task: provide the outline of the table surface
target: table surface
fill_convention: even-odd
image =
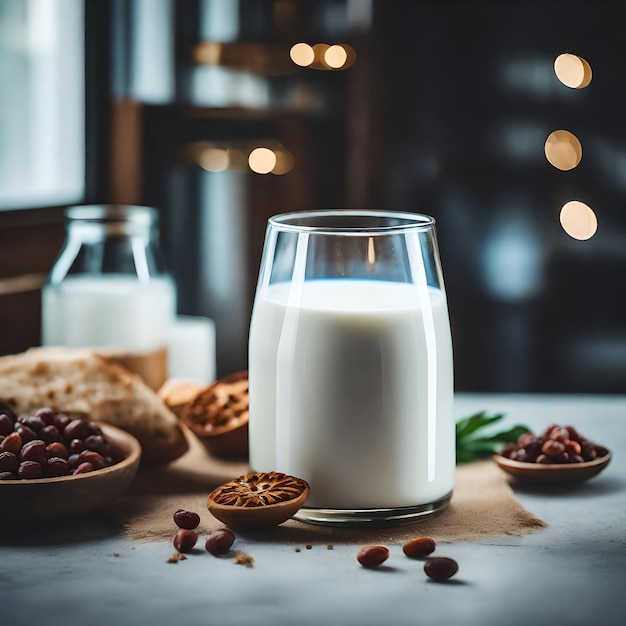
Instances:
[[[391,555],[384,568],[367,570],[357,564],[355,545],[316,546],[297,555],[293,546],[238,539],[238,548],[254,555],[254,567],[234,566],[231,560],[198,555],[176,564],[165,563],[173,551],[169,542],[143,543],[121,537],[97,515],[50,530],[43,528],[23,533],[3,532],[0,538],[0,626],[16,626],[43,623],[55,626],[174,624],[181,626],[200,624],[273,626],[298,624],[367,625],[550,625],[624,624],[626,601],[626,396],[572,396],[485,394],[457,394],[454,413],[458,418],[480,410],[506,413],[506,423],[525,423],[538,432],[552,422],[574,425],[589,438],[610,448],[614,457],[604,473],[572,490],[555,492],[516,488],[517,499],[528,509],[550,524],[549,528],[525,537],[510,537],[446,544],[445,554],[458,560],[459,574],[445,584],[427,580],[419,564],[403,556],[400,545],[391,546]]]

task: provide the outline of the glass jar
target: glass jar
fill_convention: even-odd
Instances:
[[[455,468],[455,430],[453,414],[453,359],[450,324],[434,222],[430,216],[411,213],[339,209],[277,215],[269,219],[251,323],[249,343],[250,463],[253,471],[279,471],[302,478],[311,485],[308,500],[294,517],[307,522],[360,526],[406,523],[445,509],[452,495]]]
[[[165,269],[158,242],[157,212],[150,207],[119,205],[74,206],[67,210],[67,238],[42,291],[42,344],[47,345],[89,347],[117,360],[143,378],[150,387],[156,389],[167,379],[167,347],[176,309],[176,292],[174,282]]]

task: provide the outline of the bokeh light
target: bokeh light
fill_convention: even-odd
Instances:
[[[346,64],[348,57],[346,49],[340,45],[332,45],[324,52],[324,61],[331,69],[340,69]]]
[[[571,88],[580,89],[588,86],[592,78],[592,72],[591,67],[585,59],[573,54],[566,53],[558,56],[555,61],[554,66],[554,70],[559,80],[565,85]]]
[[[248,163],[251,170],[260,174],[267,174],[271,172],[276,165],[277,160],[275,152],[269,148],[261,147],[257,147],[250,152],[248,159]]]
[[[290,50],[290,57],[295,64],[302,67],[310,66],[315,61],[315,54],[313,48],[309,45],[302,42],[294,45]]]
[[[560,223],[567,234],[571,237],[578,240],[586,240],[591,238],[597,232],[597,218],[594,212],[589,206],[582,202],[578,201],[570,201],[563,206],[560,213]]]
[[[218,172],[226,170],[229,166],[230,160],[229,155],[227,150],[220,148],[210,147],[202,151],[198,158],[199,165],[205,170],[213,172]]]
[[[545,143],[544,151],[547,159],[555,168],[565,171],[575,168],[580,162],[582,158],[582,145],[576,136],[567,130],[556,130],[549,135]]]

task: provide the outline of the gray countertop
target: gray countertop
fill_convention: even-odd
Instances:
[[[40,623],[56,626],[172,624],[176,626],[253,624],[259,626],[324,624],[339,625],[544,625],[623,624],[626,604],[626,396],[573,396],[482,394],[458,394],[454,411],[458,418],[479,410],[506,413],[506,423],[522,422],[539,431],[552,422],[574,425],[587,437],[610,448],[614,456],[606,471],[575,489],[558,492],[516,487],[516,495],[525,507],[550,524],[549,528],[532,535],[447,544],[444,553],[456,559],[461,567],[456,577],[444,584],[427,580],[419,564],[403,556],[400,545],[391,546],[391,555],[383,568],[368,570],[357,564],[355,545],[316,546],[296,554],[293,546],[240,540],[237,547],[254,554],[254,567],[233,566],[232,560],[197,557],[172,565],[165,562],[173,550],[169,542],[143,543],[123,538],[100,515],[48,529],[43,527],[25,532],[2,531],[0,538],[0,626],[29,626]]]

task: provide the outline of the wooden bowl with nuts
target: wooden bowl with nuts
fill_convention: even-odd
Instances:
[[[91,429],[97,428],[99,434],[73,438],[72,443],[95,437],[102,439],[107,451],[100,454],[86,448],[81,451],[58,456],[39,456],[40,439],[20,443],[19,449],[13,445],[15,437],[4,436],[2,444],[8,443],[0,453],[9,468],[13,456],[19,460],[19,466],[13,471],[0,472],[0,524],[26,524],[87,514],[102,508],[109,504],[128,487],[138,470],[141,456],[141,447],[137,439],[125,431],[106,424],[89,422]],[[49,450],[57,447],[58,441],[44,447]],[[37,469],[37,465],[45,469]]]
[[[527,433],[521,435],[516,443],[506,447],[499,455],[494,455],[493,459],[500,468],[518,480],[536,483],[562,484],[583,482],[599,474],[611,461],[611,453],[607,448],[593,443],[579,433],[574,427],[552,424],[539,434]]]
[[[309,484],[302,479],[279,472],[254,472],[223,484],[212,491],[207,498],[207,508],[213,515],[227,526],[234,529],[256,529],[277,526],[292,517],[304,504],[309,494]]]
[[[220,457],[231,457],[248,458],[248,422],[249,410],[248,387],[248,371],[240,371],[220,379],[198,392],[192,400],[181,409],[180,418],[183,422],[202,443],[211,454]]]

